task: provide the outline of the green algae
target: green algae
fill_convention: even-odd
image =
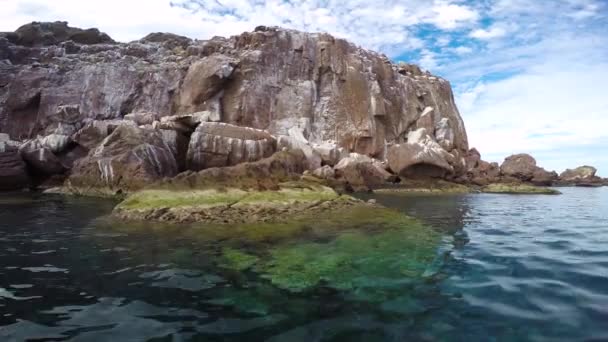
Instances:
[[[304,187],[283,187],[276,191],[248,191],[232,188],[221,190],[182,190],[178,191],[157,189],[143,190],[130,195],[116,208],[123,210],[138,210],[164,208],[205,207],[212,207],[239,204],[245,205],[258,204],[287,203],[297,201],[303,202],[324,201],[336,199],[340,196],[330,188],[319,185]]]
[[[464,194],[472,192],[471,188],[465,185],[451,182],[439,179],[405,179],[399,184],[389,187],[382,188],[374,190],[375,193],[386,194],[420,194],[418,193],[427,194]]]
[[[137,225],[132,223],[119,225],[127,231],[139,230],[144,234],[151,231],[158,234],[175,234],[207,246],[216,252],[211,255],[212,263],[228,272],[235,272],[231,277],[247,271],[248,275],[240,280],[256,275],[274,287],[293,293],[312,291],[318,288],[330,288],[358,300],[385,300],[385,292],[395,291],[410,281],[424,279],[437,258],[442,236],[438,232],[416,220],[395,210],[359,202],[355,205],[337,209],[330,208],[326,211],[295,215],[284,222],[238,224],[227,226],[204,224],[177,225],[144,223]]]
[[[197,206],[214,206],[225,205],[237,202],[241,199],[246,196],[247,192],[235,189],[231,189],[226,191],[207,190],[187,191],[151,190],[144,190],[128,196],[117,208],[127,210],[151,209],[158,208],[173,208]]]
[[[375,287],[372,280],[381,279],[399,281],[405,278],[420,278],[436,258],[437,247],[441,238],[440,234],[418,223],[407,220],[388,222],[388,226],[382,227],[382,231],[368,231],[360,230],[345,232],[328,242],[312,242],[287,244],[270,249],[269,256],[254,268],[275,286],[293,292],[301,292],[320,285],[343,291],[356,291],[365,292],[365,289]]]
[[[257,263],[259,259],[258,257],[241,251],[236,249],[230,248],[223,248],[222,253],[221,260],[219,266],[224,268],[231,269],[238,271],[242,271],[246,270],[250,268]]]
[[[491,184],[482,188],[481,191],[485,193],[506,194],[540,194],[557,195],[562,193],[557,190],[545,187],[536,186],[521,184],[500,184]]]

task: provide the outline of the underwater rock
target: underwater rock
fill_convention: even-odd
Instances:
[[[521,184],[506,184],[502,183],[500,184],[492,184],[482,187],[481,191],[485,193],[508,194],[536,194],[557,195],[562,193],[551,188]]]

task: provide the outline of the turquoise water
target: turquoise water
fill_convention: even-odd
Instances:
[[[562,196],[476,194],[457,196],[372,196],[382,203],[416,217],[443,234],[432,271],[422,278],[394,281],[363,274],[369,288],[385,295],[367,299],[324,286],[305,292],[295,293],[278,288],[253,272],[226,272],[215,266],[210,250],[216,250],[221,242],[203,242],[177,230],[147,229],[140,227],[132,231],[108,229],[95,220],[111,210],[113,202],[34,195],[6,195],[0,198],[0,341],[42,340],[47,341],[259,341],[608,341],[608,188],[589,189],[565,188]]]

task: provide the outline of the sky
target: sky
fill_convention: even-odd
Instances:
[[[596,166],[601,176],[608,177],[608,0],[387,0],[381,1],[365,0],[106,0],[0,0],[0,31],[11,31],[28,22],[63,20],[77,27],[96,27],[120,41],[136,40],[151,32],[170,32],[200,39],[239,34],[260,25],[273,25],[313,32],[326,32],[351,41],[363,47],[383,52],[395,61],[413,62],[451,82],[458,107],[465,121],[471,147],[477,147],[485,160],[500,162],[508,155],[516,153],[531,153],[537,160],[539,165],[559,172],[565,169],[587,164]]]

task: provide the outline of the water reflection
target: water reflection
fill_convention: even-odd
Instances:
[[[113,202],[29,195],[0,199],[0,336],[4,340],[46,339],[83,341],[130,340],[174,341],[183,340],[226,341],[402,341],[406,340],[455,341],[486,341],[490,335],[499,340],[559,340],[608,339],[605,324],[608,318],[608,291],[605,286],[608,269],[608,192],[602,189],[565,189],[565,196],[501,196],[497,195],[431,196],[376,196],[377,201],[417,217],[444,233],[436,255],[444,255],[418,281],[408,276],[384,277],[373,268],[353,268],[334,253],[341,248],[334,238],[316,234],[314,224],[293,245],[303,246],[295,256],[306,257],[299,267],[312,260],[330,268],[340,264],[343,274],[356,270],[362,276],[356,277],[354,290],[342,290],[340,286],[351,286],[340,279],[331,279],[303,291],[290,291],[262,276],[256,263],[274,248],[278,242],[260,234],[259,226],[238,233],[256,240],[233,239],[217,228],[173,227],[145,224],[140,226],[95,219],[111,210]],[[383,273],[388,262],[373,251],[390,251],[401,239],[394,237],[378,241],[378,249],[360,249],[361,255],[378,257]],[[329,243],[330,249],[316,249],[318,245]],[[281,233],[294,227],[282,227]]]

